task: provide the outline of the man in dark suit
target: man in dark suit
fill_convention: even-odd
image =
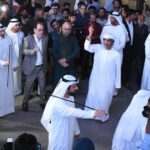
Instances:
[[[71,34],[72,32],[72,26],[70,22],[64,22],[61,29],[61,33],[59,33],[53,43],[52,53],[54,60],[54,75],[55,73],[54,80],[54,87],[55,87],[61,77],[66,74],[76,75],[76,59],[79,51],[79,47],[78,42],[76,38],[76,37]]]
[[[130,9],[125,10],[127,11],[126,14],[127,14],[126,18],[123,18],[123,22],[127,31],[128,35],[128,41],[126,43],[125,47],[123,51],[123,56],[122,71],[122,84],[127,87],[129,86],[129,83],[131,75],[131,71],[132,67],[131,69],[133,59],[132,54],[133,50],[132,49],[133,44],[134,30],[133,22],[134,18],[134,11]]]
[[[45,99],[45,75],[47,71],[47,57],[48,41],[48,37],[44,35],[44,24],[42,20],[37,20],[35,23],[34,30],[34,34],[26,37],[24,41],[24,53],[25,57],[23,63],[23,71],[26,76],[26,81],[24,91],[24,96],[22,108],[24,111],[28,111],[28,103],[31,90],[35,79],[39,79],[38,80],[40,91],[40,95],[41,101],[40,106],[44,109],[46,97]]]
[[[145,23],[144,25],[145,19],[146,18],[142,15],[139,15],[138,17],[137,24],[134,25],[134,34],[135,32],[134,39],[134,48],[135,60],[136,64],[137,76],[138,85],[140,86],[141,85],[141,81],[143,70],[145,58],[145,46],[144,46],[146,38],[147,38],[148,34],[148,27]]]

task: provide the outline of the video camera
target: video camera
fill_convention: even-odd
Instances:
[[[0,150],[15,150],[14,141],[13,143],[13,138],[7,138],[7,140],[5,144],[4,144],[2,149]],[[37,144],[36,147],[36,149],[34,150],[41,150],[41,144]]]
[[[144,109],[142,113],[144,117],[149,118],[150,118],[150,100],[149,98],[148,103],[145,107],[144,105]]]

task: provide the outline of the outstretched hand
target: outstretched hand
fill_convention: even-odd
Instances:
[[[105,111],[101,110],[95,110],[94,117],[98,117],[104,115],[108,115]]]
[[[3,64],[5,66],[9,66],[10,64],[10,62],[8,61],[4,61]]]

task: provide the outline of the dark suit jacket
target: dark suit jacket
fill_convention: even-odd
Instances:
[[[129,40],[126,44],[126,47],[130,47],[131,45],[131,36],[129,28],[127,23],[125,19],[123,17],[123,24],[124,24],[126,29],[128,33]]]
[[[37,57],[36,53],[32,54],[31,55],[31,51],[35,48],[36,44],[35,40],[33,35],[31,35],[27,36],[24,40],[24,53],[25,57],[23,61],[23,70],[24,74],[28,75],[31,74],[35,66]],[[47,58],[48,50],[48,37],[46,36],[45,35],[42,39],[42,48],[43,64],[43,70],[45,74],[47,71],[48,59],[47,61],[48,56]]]

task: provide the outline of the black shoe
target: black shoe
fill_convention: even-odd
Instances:
[[[45,103],[40,103],[40,108],[41,106],[42,110],[44,110],[46,105]]]
[[[26,112],[28,112],[28,103],[23,103],[22,106],[22,110]]]

